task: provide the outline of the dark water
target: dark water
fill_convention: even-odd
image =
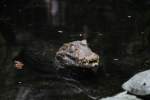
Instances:
[[[150,14],[149,6],[150,4],[149,0],[142,0],[140,1],[134,0],[76,0],[72,1],[66,0],[1,0],[0,3],[0,73],[0,100],[94,100],[99,98],[113,95],[123,90],[121,88],[122,83],[127,80],[133,75],[138,72],[144,70],[149,69],[150,61],[149,44],[150,46],[150,26],[149,22]],[[17,71],[14,67],[12,59],[21,51],[23,47],[29,44],[34,40],[45,41],[50,41],[51,45],[50,48],[52,59],[55,53],[62,44],[66,42],[77,40],[81,40],[82,39],[87,39],[90,48],[95,52],[100,55],[103,66],[99,68],[98,72],[94,75],[90,74],[81,78],[66,78],[52,72],[48,74],[36,72],[34,69],[26,71],[27,70],[21,70]]]
[[[81,75],[85,75],[81,72],[78,72],[79,75],[75,77],[63,77],[63,74],[55,74],[52,72],[48,73],[38,72],[34,69],[29,69],[17,70],[15,69],[11,58],[16,55],[20,48],[16,49],[17,47],[16,48],[12,48],[10,47],[11,52],[9,54],[4,66],[2,67],[1,72],[1,84],[0,99],[5,100],[95,100],[104,97],[113,95],[119,92],[123,91],[121,87],[122,83],[128,79],[135,73],[142,70],[148,69],[147,67],[141,68],[140,64],[141,64],[143,57],[144,54],[137,55],[136,57],[141,57],[142,55],[142,58],[136,58],[133,56],[128,56],[124,58],[119,57],[117,58],[112,56],[108,58],[104,58],[105,63],[103,67],[100,67],[97,73],[96,74],[90,73],[86,74],[85,76],[81,77]],[[52,53],[56,52],[52,50],[53,51]],[[52,46],[55,47],[57,46]]]
[[[118,75],[105,76],[103,71],[100,70],[97,75],[89,74],[87,74],[89,75],[78,78],[70,78],[64,77],[57,75],[53,75],[52,73],[46,74],[40,73],[30,69],[31,70],[16,70],[11,59],[7,58],[7,63],[4,64],[6,64],[1,71],[1,84],[0,99],[7,100],[94,100],[105,96],[112,95],[120,91],[122,91],[120,87],[124,79],[123,79]],[[10,58],[16,53],[17,49],[11,51],[16,51],[9,55]]]

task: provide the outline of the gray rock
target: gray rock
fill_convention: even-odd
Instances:
[[[133,94],[138,95],[144,96],[145,95],[150,95],[150,70],[145,70],[147,71],[140,72],[135,75],[130,79],[122,85],[122,88],[127,91]]]
[[[108,97],[100,99],[101,100],[143,100],[141,99],[140,99],[133,95],[127,94],[126,90],[125,92],[122,92],[114,96],[110,97]]]

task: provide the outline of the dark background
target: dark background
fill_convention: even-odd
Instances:
[[[130,40],[131,40],[132,36],[139,35],[141,35],[141,32],[148,33],[149,17],[149,0],[121,0],[123,1],[117,0],[81,0],[83,1],[77,0],[60,0],[62,1],[56,0],[51,0],[53,1],[45,0],[9,0],[1,0],[0,5],[0,11],[1,31],[6,30],[11,32],[5,32],[5,37],[8,39],[9,43],[11,41],[7,38],[15,37],[17,33],[28,33],[33,34],[38,37],[41,36],[46,38],[47,36],[51,37],[55,37],[55,33],[54,32],[60,29],[65,30],[65,34],[67,35],[72,34],[76,34],[79,32],[83,32],[88,31],[90,35],[95,35],[91,37],[95,38],[97,36],[92,33],[93,32],[99,32],[105,35],[109,35],[108,37],[113,38],[111,39],[117,38],[118,41],[124,42]],[[12,34],[10,35],[6,35],[7,34]],[[56,35],[59,34],[58,32]],[[15,36],[10,36],[13,35]]]
[[[16,72],[13,66],[12,60],[22,49],[25,45],[30,45],[31,41],[43,41],[50,42],[51,44],[52,53],[55,54],[57,48],[61,46],[65,42],[76,40],[87,39],[89,45],[93,51],[99,54],[102,59],[103,64],[103,68],[98,73],[99,80],[93,84],[82,84],[81,88],[85,91],[83,95],[81,94],[78,96],[75,94],[68,100],[74,100],[73,98],[76,97],[80,97],[76,100],[91,100],[86,98],[88,93],[93,96],[97,96],[102,97],[111,95],[121,91],[121,84],[130,77],[136,73],[144,70],[149,69],[150,61],[150,55],[149,51],[150,47],[150,0],[1,0],[0,3],[0,71],[0,87],[1,85],[0,97],[4,100],[17,100],[15,95],[23,95],[24,92],[28,91],[32,92],[26,97],[21,100],[43,100],[44,95],[47,97],[44,100],[50,100],[47,98],[50,98],[47,93],[54,93],[47,88],[43,90],[44,92],[39,91],[42,87],[33,87],[36,88],[32,90],[31,87],[18,85],[16,82],[21,81],[16,79]],[[49,83],[50,89],[55,86],[54,90],[56,95],[60,95],[58,88],[62,91],[67,88],[69,92],[66,92],[66,95],[72,95],[68,93],[74,93],[69,91],[74,91],[71,87],[77,86],[77,84],[66,86],[66,84],[62,82],[55,83],[54,86]],[[35,81],[31,81],[32,85],[39,86],[40,81],[38,85]],[[108,75],[101,75],[102,72]],[[38,98],[31,99],[35,96]],[[31,76],[28,74],[27,78]],[[105,83],[110,83],[109,85]],[[39,97],[38,95],[43,95]],[[61,98],[57,99],[63,100]]]

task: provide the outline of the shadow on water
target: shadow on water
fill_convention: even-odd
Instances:
[[[24,70],[18,70],[14,69],[14,66],[12,60],[19,50],[18,51],[15,47],[14,51],[12,48],[11,54],[12,53],[7,61],[6,65],[3,66],[6,67],[2,70],[1,77],[0,77],[2,81],[1,83],[0,99],[5,100],[96,100],[103,97],[110,96],[122,91],[121,87],[122,83],[128,79],[132,74],[137,72],[138,66],[142,63],[136,63],[142,60],[139,60],[136,61],[134,57],[128,57],[132,59],[131,60],[126,58],[125,56],[113,57],[113,55],[105,56],[107,58],[101,59],[106,61],[105,62],[104,66],[99,68],[97,73],[88,72],[86,73],[79,69],[79,70],[74,69],[73,71],[67,70],[61,71],[57,73],[53,70],[49,73],[41,71],[33,66],[28,70],[22,69]],[[51,49],[52,49],[52,54],[56,54],[53,52],[56,52],[54,47],[59,47],[54,44]],[[143,55],[139,55],[139,58],[144,55],[142,54]],[[105,68],[102,67],[106,67],[106,71]],[[53,66],[50,67],[53,68]],[[144,59],[146,58],[141,58]]]
[[[120,91],[120,87],[121,83],[118,78],[116,79],[117,78],[102,79],[102,78],[99,80],[97,80],[101,82],[92,82],[94,83],[88,81],[83,80],[79,82],[78,82],[74,80],[67,79],[63,80],[57,80],[45,81],[47,80],[41,81],[42,80],[34,82],[33,81],[32,85],[26,84],[23,83],[19,85],[17,91],[16,95],[16,99],[14,100],[50,100],[48,99],[57,100],[95,100],[104,96],[112,95]]]
[[[109,52],[107,51],[103,53],[104,57],[105,58],[101,59],[105,64],[101,67],[99,68],[97,73],[95,74],[90,72],[86,73],[81,70],[73,70],[74,74],[70,70],[60,71],[59,74],[55,72],[52,65],[50,66],[51,68],[51,72],[46,72],[46,73],[38,69],[40,68],[44,68],[44,66],[31,66],[30,65],[31,69],[27,70],[16,70],[14,67],[12,60],[18,53],[19,52],[18,47],[12,48],[14,47],[10,47],[10,54],[4,66],[2,67],[0,80],[1,79],[2,80],[0,84],[1,85],[0,98],[0,99],[5,100],[96,100],[100,98],[113,95],[121,91],[122,91],[121,86],[124,81],[125,81],[135,73],[138,72],[138,69],[144,70],[145,69],[141,69],[143,62],[146,58],[147,60],[149,58],[144,55],[148,55],[150,53],[143,52],[138,55],[134,56],[123,56],[125,55],[113,56],[116,54],[111,53],[110,52],[113,52],[111,48]],[[51,60],[53,61],[55,52],[58,50],[58,44],[61,45],[57,42],[53,42],[50,47],[52,56]],[[96,51],[102,49],[97,49],[91,46]],[[71,40],[67,39],[64,41],[69,41]],[[91,45],[92,43],[90,40],[89,44]],[[36,49],[38,51],[41,49]],[[41,48],[41,46],[37,46],[39,47]],[[71,77],[69,76],[67,75],[71,75]],[[39,44],[43,45],[42,43]]]
[[[16,73],[15,71],[11,72],[8,72],[10,73],[8,74],[13,73],[11,76],[7,76],[7,80],[5,77],[4,81],[7,82],[5,81],[11,82],[7,84],[5,83],[0,86],[4,86],[2,89],[1,93],[0,98],[4,100],[95,100],[102,97],[115,94],[116,93],[123,90],[120,89],[121,83],[122,85],[122,80],[119,76],[113,75],[110,77],[106,77],[105,75],[101,74],[93,75],[91,74],[86,76],[80,77],[80,78],[76,76],[73,78],[61,77],[56,75],[56,76],[51,75],[51,76],[44,74],[46,75],[41,75],[38,73],[33,71],[28,72],[25,74],[24,75],[24,71],[18,72],[17,71],[17,76],[15,75]],[[7,66],[11,66],[13,65],[9,65]],[[101,73],[103,72],[98,72]],[[2,75],[1,78],[3,77]]]

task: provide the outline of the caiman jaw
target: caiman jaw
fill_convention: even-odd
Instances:
[[[97,54],[92,54],[91,56],[85,57],[84,58],[79,60],[79,66],[83,68],[90,68],[88,69],[96,67],[99,65],[99,56],[95,55]]]

